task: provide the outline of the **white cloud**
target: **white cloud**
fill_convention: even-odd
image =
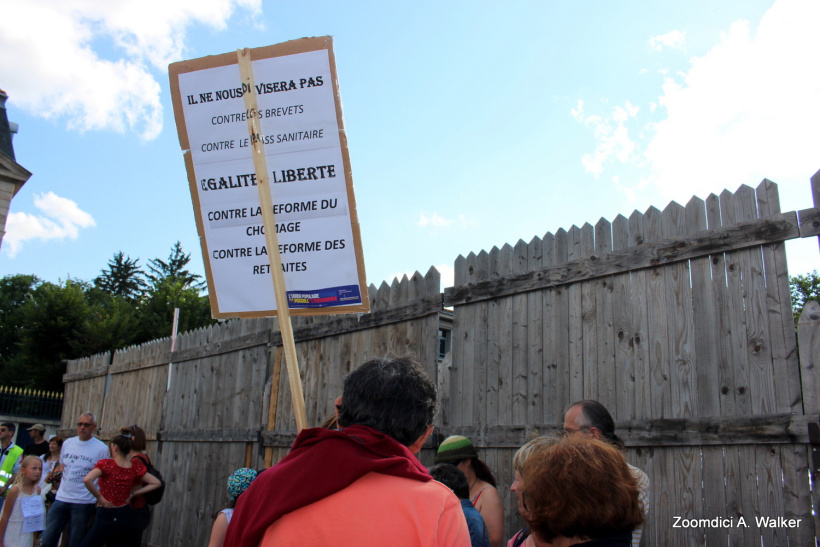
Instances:
[[[162,129],[162,110],[158,77],[164,77],[168,62],[183,59],[187,26],[198,23],[221,30],[238,6],[256,14],[261,8],[261,0],[177,0],[170,2],[160,0],[101,2],[90,0],[43,0],[35,2],[24,0],[6,0],[3,4],[3,16],[0,20],[0,51],[15,53],[0,56],[0,73],[3,77],[3,88],[16,106],[43,117],[64,119],[69,128],[81,131],[106,129],[120,132],[134,131],[147,140],[155,138]],[[114,44],[109,52],[99,46],[106,43]]]
[[[755,184],[765,176],[777,180],[805,180],[816,171],[820,138],[820,99],[820,50],[816,43],[814,25],[820,18],[820,3],[813,0],[778,0],[763,17],[754,33],[747,21],[734,22],[720,37],[720,41],[703,56],[690,59],[686,71],[670,72],[661,85],[658,99],[647,104],[647,110],[655,121],[642,126],[637,142],[629,139],[622,119],[631,120],[631,109],[603,116],[585,114],[582,101],[571,113],[578,121],[594,129],[597,149],[581,158],[585,167],[597,177],[609,166],[616,173],[620,163],[643,168],[644,178],[631,187],[618,180],[615,186],[630,194],[651,183],[668,199],[686,200],[694,194],[703,198],[725,187],[734,190],[741,184]]]
[[[417,222],[417,225],[423,227],[427,226],[436,227],[447,227],[452,225],[453,221],[445,218],[435,212],[431,213],[422,212],[419,219]]]
[[[443,263],[435,266],[441,275],[441,285],[442,289],[446,287],[450,287],[454,286],[454,269],[453,264]]]
[[[458,214],[456,218],[447,218],[436,212],[429,213],[422,211],[417,222],[417,226],[435,228],[449,228],[470,229],[476,227],[477,224],[475,220],[470,218],[463,214]]]
[[[607,116],[591,115],[585,115],[583,101],[579,101],[577,107],[571,111],[574,118],[588,127],[593,128],[596,141],[596,148],[594,153],[584,155],[581,160],[586,170],[594,174],[596,178],[603,172],[604,164],[611,160],[615,160],[621,163],[632,163],[637,161],[636,154],[636,144],[630,137],[627,123],[638,114],[639,108],[626,101],[623,106],[616,106]]]
[[[22,247],[24,242],[29,240],[76,239],[79,234],[79,229],[97,226],[94,220],[90,214],[80,209],[74,201],[55,195],[52,191],[45,194],[38,194],[34,200],[34,205],[43,215],[35,215],[21,212],[9,214],[6,225],[6,233],[3,239],[4,249],[8,251],[8,256],[12,259]]]
[[[664,34],[651,37],[649,41],[649,44],[651,48],[657,51],[662,51],[664,47],[683,50],[685,45],[685,33],[678,30],[673,30]]]
[[[645,149],[645,156],[652,170],[648,180],[656,185],[667,197],[684,199],[683,195],[704,194],[713,191],[715,181],[733,190],[741,183],[757,183],[761,177],[805,179],[816,171],[820,138],[820,99],[820,52],[815,39],[815,22],[820,19],[820,3],[812,0],[779,0],[763,17],[756,32],[752,33],[747,22],[734,23],[715,47],[704,56],[691,60],[691,67],[680,82],[667,79],[663,86],[658,111],[667,117],[654,126],[654,136]]]

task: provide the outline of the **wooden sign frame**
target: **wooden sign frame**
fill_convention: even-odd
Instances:
[[[361,313],[369,311],[365,269],[352,177],[346,134],[344,124],[332,40],[331,36],[300,39],[265,47],[247,50],[251,62],[271,58],[323,50],[327,51],[338,131],[339,145],[345,183],[348,211],[357,271],[359,293],[361,302],[356,304],[321,307],[289,308],[290,315],[319,315],[345,313]],[[221,309],[210,258],[208,243],[197,184],[196,168],[183,107],[183,94],[180,89],[180,75],[208,69],[238,64],[237,52],[178,62],[169,66],[172,100],[180,144],[184,152],[184,160],[186,167],[207,278],[213,316],[217,318],[236,317],[261,317],[279,315],[278,308],[246,311]],[[271,197],[276,204],[276,195]],[[241,86],[241,82],[237,80],[237,87]]]

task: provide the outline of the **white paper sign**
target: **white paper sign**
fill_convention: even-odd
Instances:
[[[33,496],[29,497],[20,497],[23,517],[22,533],[27,533],[41,531],[44,529],[44,510],[43,501],[40,496]]]
[[[214,312],[217,317],[241,315],[269,315],[276,307],[252,154],[252,138],[264,142],[279,248],[289,305],[293,313],[308,312],[338,313],[345,311],[367,311],[368,305],[364,279],[364,267],[346,150],[343,142],[329,49],[324,48],[263,58],[252,61],[258,110],[246,110],[238,65],[208,66],[208,58],[171,65],[171,77],[180,141],[189,148],[188,172],[200,236],[204,238],[203,250]],[[263,134],[249,136],[248,116],[259,118]],[[308,39],[320,45],[329,43],[329,39]]]

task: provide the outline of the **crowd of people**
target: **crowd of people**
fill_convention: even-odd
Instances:
[[[598,401],[582,400],[567,407],[562,432],[532,439],[516,452],[511,470],[495,470],[514,474],[511,489],[526,527],[507,539],[504,529],[504,509],[496,478],[469,437],[452,435],[438,445],[433,467],[425,468],[416,457],[433,432],[437,397],[435,385],[419,364],[408,358],[384,358],[368,361],[345,377],[342,396],[335,401],[336,412],[322,426],[301,431],[287,456],[267,471],[239,468],[227,478],[228,505],[214,515],[208,547],[269,547],[283,545],[372,545],[381,544],[492,547],[640,546],[641,532],[649,507],[649,477],[626,462],[611,414]],[[93,414],[85,412],[77,420],[77,436],[45,440],[41,423],[28,428],[33,441],[25,451],[11,442],[15,432],[14,424],[0,423],[0,547],[36,545],[48,547],[140,546],[152,512],[147,498],[163,487],[147,455],[145,432],[136,425],[122,428],[106,444],[92,436],[98,425]]]
[[[436,401],[435,385],[419,364],[407,358],[371,359],[345,377],[342,396],[335,401],[336,412],[316,428],[301,431],[287,456],[276,465],[241,483],[242,487],[231,489],[235,474],[229,479],[230,507],[218,513],[213,524],[209,547],[269,547],[283,545],[377,545],[384,544],[481,547],[573,547],[639,546],[649,505],[649,480],[643,472],[627,463],[610,413],[597,401],[585,400],[574,403],[566,410],[562,432],[533,439],[517,450],[513,463],[514,479],[510,489],[514,494],[518,511],[527,526],[509,538],[504,538],[504,507],[495,476],[468,437],[457,435],[446,438],[438,447],[433,467],[426,469],[416,457],[432,432]]]
[[[47,440],[43,438],[46,428],[40,423],[28,429],[33,442],[24,450],[11,442],[17,428],[11,423],[0,424],[0,503],[0,547],[31,547],[35,545],[50,547],[93,547],[105,545],[113,547],[136,547],[142,545],[142,534],[149,523],[151,515],[145,496],[162,486],[160,480],[148,471],[152,464],[145,453],[146,443],[145,431],[135,425],[123,428],[106,443],[93,436],[97,428],[96,418],[91,412],[80,414],[77,424],[77,435],[66,439],[56,436]]]

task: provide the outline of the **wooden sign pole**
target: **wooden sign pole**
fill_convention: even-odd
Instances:
[[[263,135],[257,114],[257,101],[249,49],[237,49],[237,54],[241,77],[245,91],[243,95],[246,108],[252,115],[248,115],[248,124],[252,145],[252,155],[256,174],[266,240],[267,252],[269,259],[280,329],[282,337],[295,418],[298,432],[308,427],[303,393],[296,352],[295,344],[282,268],[266,159],[263,144],[259,137]]]

